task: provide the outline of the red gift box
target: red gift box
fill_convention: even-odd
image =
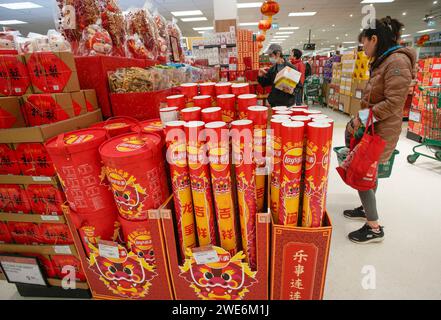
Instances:
[[[23,98],[23,111],[25,115],[28,126],[38,126],[46,124],[54,123],[72,118],[76,116],[70,93],[58,93],[56,94],[37,94],[25,95]]]
[[[0,144],[0,174],[5,174],[20,175],[21,172],[17,158],[17,155],[10,145],[6,144]]]
[[[56,277],[62,279],[71,272],[70,269],[66,269],[63,273],[63,268],[67,266],[75,268],[75,275],[77,281],[86,281],[86,277],[83,270],[79,259],[73,256],[67,255],[52,255],[51,258],[53,265]]]
[[[62,215],[62,210],[61,206],[64,202],[64,193],[58,188],[54,186],[50,185],[29,185],[26,190],[28,195],[32,210],[33,214],[48,215]]]
[[[8,222],[8,228],[14,242],[18,244],[27,244],[25,245],[40,244],[41,242],[40,231],[37,224],[29,222]]]
[[[0,221],[0,243],[12,243],[12,239],[13,240],[8,227],[7,223],[5,222]]]
[[[56,276],[56,272],[53,264],[49,256],[35,253],[21,253],[19,254],[28,257],[33,257],[37,258],[39,262],[40,262],[44,269],[48,278],[55,278]]]
[[[19,185],[8,184],[0,185],[0,212],[23,213],[27,214],[31,212],[31,208],[26,191]]]
[[[25,127],[26,125],[20,106],[19,97],[5,97],[0,99],[0,129],[4,129]]]
[[[55,176],[55,169],[49,155],[46,150],[43,144],[39,143],[22,143],[15,146],[18,164],[23,174],[23,175],[38,176],[48,176],[50,177]]]
[[[25,64],[22,56],[14,55],[0,55],[0,96],[20,96],[28,92],[30,87],[30,80],[27,68]]]
[[[46,244],[57,245],[64,245],[73,244],[73,240],[69,229],[66,224],[52,223],[43,223],[39,225],[39,239],[40,243]]]

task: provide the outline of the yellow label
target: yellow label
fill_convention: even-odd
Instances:
[[[105,125],[104,128],[107,129],[114,129],[126,127],[128,125],[125,123],[110,123],[112,124]]]
[[[91,134],[79,135],[72,134],[64,138],[64,142],[68,145],[71,145],[78,144],[92,140],[94,137],[95,136]]]
[[[121,143],[116,146],[116,150],[120,152],[132,152],[140,149],[145,145],[145,141],[136,136],[135,136],[128,138],[124,139],[122,143]]]
[[[249,262],[249,252],[250,248],[248,247],[249,237],[247,230],[247,226],[249,219],[249,209],[246,200],[245,196],[246,196],[244,191],[240,190],[239,189],[237,193],[238,195],[238,201],[240,217],[240,221],[242,236],[242,244],[244,252],[246,256],[246,261]]]

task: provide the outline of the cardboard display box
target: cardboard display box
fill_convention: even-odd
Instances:
[[[339,111],[343,112],[347,114],[349,114],[350,110],[351,98],[350,96],[340,94],[339,101],[339,108],[338,106]]]
[[[129,276],[124,279],[111,276],[106,267],[109,264],[113,264],[112,260],[102,257],[99,249],[94,250],[89,258],[84,249],[82,241],[74,222],[71,210],[67,206],[63,206],[63,210],[70,229],[72,231],[75,245],[78,251],[79,257],[94,299],[116,300],[172,300],[173,296],[169,272],[167,265],[167,259],[159,210],[149,210],[149,221],[151,240],[154,251],[154,255],[155,259],[153,264],[131,252],[128,252],[127,264],[134,267],[133,271],[139,278],[135,281]],[[123,249],[120,244],[118,252]],[[111,243],[116,246],[116,243]]]
[[[20,96],[24,94],[31,93],[31,88],[29,75],[28,70],[26,66],[24,57],[17,55],[0,55],[0,96]]]
[[[293,94],[294,91],[297,85],[300,81],[301,75],[301,73],[289,67],[286,67],[280,71],[276,76],[275,81],[274,79],[275,87],[275,88],[289,94]]]
[[[351,96],[357,99],[362,99],[363,95],[363,93],[367,85],[368,81],[366,80],[360,80],[354,79],[352,83],[352,87]]]
[[[361,109],[361,100],[353,97],[351,99],[350,106],[350,110],[349,114],[354,117],[358,115],[358,113]]]
[[[197,265],[194,259],[187,258],[184,263],[180,263],[177,242],[173,220],[173,202],[171,197],[165,207],[161,210],[167,254],[174,294],[176,300],[216,300],[220,299],[235,300],[268,300],[269,285],[268,281],[269,263],[269,250],[270,222],[271,218],[269,213],[256,214],[256,230],[257,264],[257,270],[251,270],[245,261],[235,259],[226,251],[218,247],[214,247],[214,249],[222,252],[230,258],[227,262],[225,268],[231,265],[231,269],[240,268],[241,283],[234,287],[234,285],[221,294],[221,293],[209,290],[217,287],[207,288],[201,287],[193,275],[193,271],[201,267],[211,269],[213,264]]]
[[[326,213],[323,227],[316,228],[289,227],[278,225],[273,225],[272,230],[271,265],[271,300],[319,300],[323,298],[332,231],[332,225],[328,214]]]
[[[20,106],[20,101],[18,97],[4,97],[0,99],[0,129],[5,129],[25,127],[26,126],[25,119],[23,116]]]
[[[87,113],[83,115],[69,119],[55,123],[39,126],[24,128],[18,128],[3,130],[0,136],[0,143],[21,143],[40,142],[44,142],[53,137],[62,133],[76,130],[90,127],[91,125],[102,121],[101,110],[95,110],[95,111]]]
[[[87,111],[90,112],[99,109],[99,106],[95,90],[93,89],[88,89],[86,90],[82,90],[80,91],[84,94],[86,105]]]
[[[78,76],[73,53],[69,52],[36,52],[25,55],[26,64],[28,69],[34,93],[67,93],[79,91],[80,87]]]

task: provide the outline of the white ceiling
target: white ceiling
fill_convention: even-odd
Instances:
[[[328,48],[332,45],[338,45],[345,41],[356,41],[360,31],[362,18],[361,9],[363,5],[360,0],[278,0],[282,10],[273,19],[282,27],[292,26],[299,27],[283,44],[284,47],[300,47],[307,41],[309,29],[312,29],[312,42],[316,43],[318,48]],[[397,18],[405,24],[405,34],[413,34],[420,30],[428,28],[422,19],[432,9],[439,7],[441,3],[434,5],[432,0],[396,0],[392,3],[376,4],[377,17],[391,16]],[[25,25],[10,26],[20,30],[25,36],[29,31],[43,33],[54,26],[55,0],[29,0],[41,5],[45,8],[26,10],[11,10],[0,7],[0,20],[18,19],[29,23]],[[199,27],[212,26],[214,17],[212,0],[151,0],[163,15],[168,19],[172,18],[171,11],[190,10],[201,10],[209,21],[195,22],[178,22],[185,36],[200,36],[192,27]],[[262,17],[259,8],[238,9],[240,22],[258,22]],[[119,3],[123,10],[143,6],[145,0],[120,0]],[[288,17],[289,12],[302,11],[318,11],[314,17]],[[0,3],[20,2],[26,0],[0,0]],[[275,31],[268,31],[268,41],[272,38]],[[437,21],[436,29],[441,31],[441,21]],[[238,2],[255,2],[260,0],[238,0]],[[257,27],[246,27],[257,31]],[[403,12],[407,13],[404,17]]]

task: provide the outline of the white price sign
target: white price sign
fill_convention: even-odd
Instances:
[[[0,256],[0,263],[3,271],[9,282],[14,283],[21,283],[28,284],[45,286],[47,285],[40,268],[35,258],[19,257]]]
[[[98,243],[99,255],[102,257],[112,259],[119,259],[120,257],[118,246],[118,244],[114,242],[106,241],[99,241]]]
[[[193,256],[196,262],[196,264],[201,265],[212,263],[215,263],[220,261],[219,257],[216,251],[211,247],[203,247],[201,248],[197,248],[193,249]]]

